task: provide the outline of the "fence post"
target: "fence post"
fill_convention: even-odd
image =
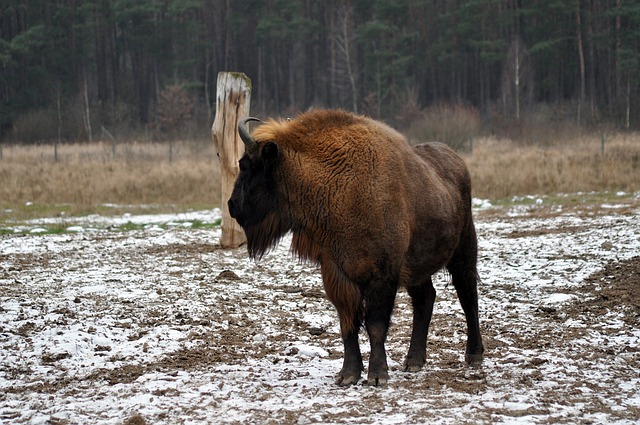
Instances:
[[[219,72],[217,80],[216,113],[212,129],[212,139],[218,153],[221,173],[221,188],[222,234],[220,243],[223,248],[235,248],[246,242],[246,237],[242,229],[235,220],[231,218],[228,209],[227,202],[232,192],[234,182],[238,173],[238,161],[244,153],[244,146],[237,132],[238,120],[249,115],[251,85],[250,80],[245,74],[234,72]]]

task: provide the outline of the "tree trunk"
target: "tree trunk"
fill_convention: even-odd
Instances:
[[[579,58],[580,76],[580,97],[578,102],[578,106],[577,121],[579,126],[581,123],[581,116],[583,104],[584,104],[586,88],[585,67],[584,51],[583,46],[582,34],[581,15],[581,10],[580,1],[577,2],[576,17],[576,29],[578,49]]]
[[[521,62],[520,57],[520,43],[518,38],[515,44],[515,51],[514,74],[515,96],[515,100],[516,120],[520,121],[520,66]]]
[[[84,71],[83,93],[84,107],[84,116],[83,114],[84,120],[85,128],[88,138],[89,143],[92,143],[92,131],[90,113],[90,108],[88,90],[88,86],[87,79],[86,75],[87,71]]]
[[[626,104],[625,123],[625,127],[628,131],[629,130],[630,126],[630,114],[631,82],[631,77],[630,74],[627,78],[626,100]]]
[[[596,66],[595,43],[594,34],[598,34],[597,27],[597,20],[598,14],[597,5],[591,2],[591,10],[587,17],[587,23],[585,28],[586,32],[586,40],[588,48],[589,58],[588,88],[590,112],[592,120],[597,118],[597,109],[596,74],[597,64]]]
[[[621,75],[620,56],[620,52],[622,48],[622,40],[621,36],[622,30],[622,22],[621,17],[620,10],[622,6],[622,0],[616,0],[615,13],[615,48],[614,46],[615,53],[614,57],[615,61],[615,94],[614,96],[618,97],[622,93],[621,84]]]
[[[220,243],[223,248],[235,248],[246,242],[246,237],[242,229],[236,221],[230,216],[227,204],[232,192],[234,183],[238,173],[238,161],[244,153],[244,145],[239,137],[237,130],[238,121],[242,118],[248,116],[250,105],[251,84],[249,78],[244,73],[224,72],[218,73],[217,86],[216,112],[212,130],[212,139],[218,153],[220,164],[222,197],[221,201],[222,219],[222,234]]]

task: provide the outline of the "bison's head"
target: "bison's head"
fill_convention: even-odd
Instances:
[[[228,205],[230,214],[243,228],[247,237],[249,255],[254,258],[259,258],[270,248],[274,246],[278,241],[291,227],[288,210],[280,201],[282,190],[278,181],[276,173],[280,158],[280,152],[277,144],[273,141],[259,143],[254,140],[246,129],[246,123],[256,118],[246,118],[240,121],[238,131],[246,147],[245,153],[239,162],[239,172]]]

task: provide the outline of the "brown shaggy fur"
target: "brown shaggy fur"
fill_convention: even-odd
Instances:
[[[369,377],[377,383],[386,383],[386,359],[383,346],[396,292],[399,286],[407,287],[414,301],[414,329],[407,367],[412,370],[424,361],[424,346],[434,296],[430,276],[444,266],[449,270],[466,313],[469,332],[468,361],[481,360],[482,346],[477,322],[476,261],[476,238],[471,215],[471,183],[465,164],[450,148],[440,144],[430,144],[412,148],[403,136],[385,124],[343,111],[316,110],[301,115],[292,121],[271,120],[257,127],[252,134],[259,147],[243,158],[245,168],[253,170],[240,175],[230,202],[237,214],[249,216],[247,179],[263,179],[263,190],[254,190],[266,200],[253,207],[256,212],[266,202],[264,218],[258,224],[249,224],[246,218],[238,219],[246,230],[252,256],[259,257],[290,229],[293,233],[292,251],[301,258],[319,263],[327,296],[339,313],[345,348],[345,365],[337,381],[342,384],[353,384],[359,377],[357,366],[360,350],[353,345],[363,319],[373,340]]]

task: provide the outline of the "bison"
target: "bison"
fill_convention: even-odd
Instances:
[[[245,145],[245,153],[239,162],[239,172],[228,205],[230,213],[245,231],[249,256],[255,259],[260,258],[286,234],[292,232],[291,250],[301,259],[319,263],[326,296],[337,309],[344,348],[343,366],[335,383],[344,386],[357,383],[361,377],[363,362],[358,340],[359,329],[364,322],[370,341],[368,385],[382,385],[388,381],[388,366],[384,346],[398,288],[405,287],[412,300],[413,326],[409,349],[404,364],[404,370],[419,371],[425,363],[427,335],[436,295],[431,275],[446,267],[464,311],[467,327],[466,362],[471,365],[480,365],[484,350],[479,326],[477,284],[477,239],[472,218],[470,177],[463,160],[446,145],[434,143],[411,147],[402,135],[387,125],[366,117],[339,110],[311,110],[291,120],[271,120],[258,126],[251,134],[246,128],[248,121],[261,121],[255,118],[246,118],[240,121],[238,131]]]

